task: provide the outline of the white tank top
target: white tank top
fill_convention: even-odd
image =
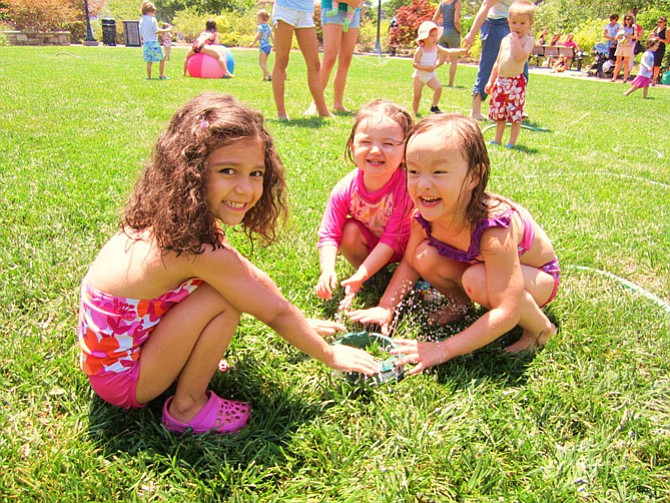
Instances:
[[[511,5],[515,0],[500,0],[499,2],[492,6],[487,15],[487,19],[492,19],[490,20],[499,19],[507,19],[508,17],[509,9]]]

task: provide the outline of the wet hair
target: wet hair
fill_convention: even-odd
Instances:
[[[213,33],[218,31],[217,25],[215,21],[210,19],[211,20],[207,20],[206,23],[205,27],[206,31],[209,31]]]
[[[287,211],[284,167],[275,149],[272,138],[265,128],[262,114],[248,108],[230,95],[213,92],[203,92],[177,110],[166,129],[159,137],[147,164],[128,200],[119,227],[123,232],[151,230],[161,252],[200,254],[204,245],[211,245],[214,249],[222,246],[223,231],[206,203],[206,186],[208,179],[207,157],[216,149],[230,145],[240,139],[259,139],[264,150],[263,192],[259,200],[245,215],[242,222],[245,233],[252,239],[255,232],[268,244],[276,240],[276,228],[279,220],[285,219]]]
[[[257,12],[257,17],[266,22],[270,19],[270,15],[268,11],[264,9],[262,9]]]
[[[357,114],[345,147],[345,159],[349,159],[351,162],[355,162],[353,156],[353,150],[352,148],[354,137],[358,128],[363,121],[368,119],[386,117],[391,119],[399,125],[403,133],[403,141],[407,139],[407,135],[413,124],[412,116],[406,108],[387,100],[381,99],[375,99],[362,107]],[[404,161],[400,168],[404,169]]]
[[[148,1],[144,1],[141,6],[141,11],[143,15],[145,15],[151,12],[155,12],[156,10],[155,6],[152,2]]]
[[[508,17],[517,16],[527,16],[531,22],[534,20],[535,5],[530,2],[516,0],[510,7],[508,13]]]
[[[405,149],[405,155],[409,144],[413,137],[434,129],[439,129],[442,137],[446,139],[451,139],[459,146],[464,159],[468,162],[468,174],[477,178],[478,182],[472,191],[470,200],[466,210],[466,217],[472,225],[488,215],[491,204],[491,199],[486,191],[490,170],[490,161],[484,139],[477,123],[471,119],[457,113],[444,113],[442,114],[434,114],[419,121],[410,131],[407,138]]]

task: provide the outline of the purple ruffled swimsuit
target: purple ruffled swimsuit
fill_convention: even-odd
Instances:
[[[520,256],[528,252],[531,247],[535,237],[534,223],[530,215],[525,215],[514,206],[497,216],[478,221],[472,234],[470,246],[467,251],[461,250],[436,239],[431,233],[431,224],[423,218],[418,211],[414,217],[424,230],[427,236],[428,245],[435,247],[440,255],[458,262],[467,263],[473,265],[483,262],[476,258],[480,255],[481,247],[480,243],[483,232],[491,228],[508,228],[511,223],[513,214],[518,213],[522,221],[524,230],[522,239],[518,246],[518,251]],[[556,258],[538,268],[554,278],[554,288],[548,300],[541,307],[543,307],[553,300],[558,290],[560,282],[560,269],[558,259]]]

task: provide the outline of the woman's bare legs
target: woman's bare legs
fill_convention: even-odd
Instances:
[[[346,111],[343,102],[343,98],[347,80],[348,72],[353,58],[353,54],[358,38],[359,32],[359,28],[351,28],[346,32],[342,32],[342,26],[337,24],[328,24],[324,26],[324,30],[330,29],[326,27],[334,27],[333,34],[335,38],[339,40],[338,46],[338,50],[335,56],[337,60],[337,67],[333,83],[333,108],[338,111]],[[333,64],[335,61],[334,58],[327,73],[322,67],[321,78],[323,89],[327,86]],[[324,45],[324,67],[326,57]],[[324,41],[327,36],[324,31]]]
[[[450,59],[449,82],[448,87],[454,87],[455,83],[455,78],[457,70],[459,56],[451,56]]]
[[[137,403],[144,403],[160,395],[177,379],[177,385],[174,398],[170,405],[170,414],[176,419],[184,422],[192,419],[207,402],[206,392],[221,357],[225,353],[237,327],[241,313],[234,308],[215,290],[204,283],[188,297],[173,307],[163,318],[143,345],[139,363],[140,369],[136,393]]]
[[[279,19],[274,35],[275,48],[275,61],[272,73],[272,85],[274,98],[279,119],[285,120],[289,119],[285,107],[285,89],[286,71],[289,61],[289,57],[294,29],[294,27]]]
[[[308,28],[300,28],[295,30],[296,38],[306,63],[308,84],[318,115],[322,117],[330,117],[331,115],[326,105],[321,84],[320,69],[320,64],[318,52],[318,41],[316,35],[316,31],[314,27]]]

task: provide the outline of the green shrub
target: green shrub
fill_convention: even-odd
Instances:
[[[200,15],[192,8],[188,8],[176,13],[173,19],[173,25],[176,31],[183,37],[186,42],[192,43],[196,39],[200,32],[204,30],[205,24],[209,17]]]
[[[669,14],[659,9],[651,8],[642,12],[637,15],[636,22],[644,28],[644,34],[645,38],[649,36],[653,30],[657,25],[657,21],[660,16],[666,16]]]
[[[358,49],[364,52],[372,52],[376,50],[377,34],[377,24],[376,20],[362,19],[362,23],[359,34],[358,41]],[[382,51],[388,51],[388,31],[389,21],[382,21],[380,28],[380,44],[382,48]]]
[[[235,46],[247,46],[252,43],[256,35],[256,13],[257,9],[253,9],[241,14],[234,12],[225,12],[219,15],[199,15],[193,8],[189,8],[176,13],[173,20],[173,25],[176,31],[183,37],[185,41],[190,43],[194,41],[205,28],[206,22],[211,19],[216,22],[221,44],[232,47]]]

